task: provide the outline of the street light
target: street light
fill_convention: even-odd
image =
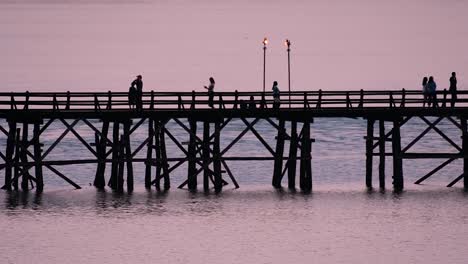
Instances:
[[[265,92],[265,82],[266,66],[266,51],[267,47],[266,47],[268,43],[268,39],[265,37],[263,40],[263,49],[264,53],[263,62],[263,92]]]
[[[290,50],[291,43],[289,39],[286,39],[285,42],[286,47],[287,45],[288,61],[288,81],[289,99],[289,106],[291,109],[291,88],[290,71]]]

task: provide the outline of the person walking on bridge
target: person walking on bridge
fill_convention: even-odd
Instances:
[[[208,105],[212,108],[214,107],[213,103],[214,95],[214,90],[215,82],[213,77],[210,77],[209,79],[210,83],[208,87],[206,86],[203,87],[208,90],[208,95],[209,99],[208,101]]]
[[[457,99],[457,83],[456,72],[452,72],[452,75],[449,80],[450,84],[449,89],[449,91],[451,95],[451,107],[454,107]]]
[[[136,107],[138,111],[141,111],[143,107],[142,95],[143,93],[143,86],[142,75],[138,75],[135,80],[130,85],[136,87]]]
[[[278,82],[274,80],[272,89],[273,99],[273,107],[274,109],[278,109],[280,106],[280,91],[278,87]]]
[[[427,84],[427,88],[428,90],[430,103],[432,103],[432,107],[438,107],[437,100],[436,88],[437,88],[436,82],[434,80],[433,76],[430,76]]]

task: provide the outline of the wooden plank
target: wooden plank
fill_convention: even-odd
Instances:
[[[419,184],[423,182],[425,180],[430,177],[441,169],[448,165],[449,164],[456,159],[454,158],[450,158],[444,162],[424,176],[416,181],[415,184]]]
[[[379,187],[382,189],[386,188],[385,187],[385,141],[386,140],[381,140],[379,146]],[[385,125],[384,120],[379,120],[379,137],[383,139],[385,136]]]
[[[375,120],[369,119],[367,121],[367,129],[366,150],[366,187],[368,188],[372,188],[372,182],[373,162],[373,154],[372,156],[373,150],[373,142],[374,126]]]

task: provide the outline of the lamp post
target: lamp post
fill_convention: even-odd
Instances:
[[[263,91],[265,94],[265,83],[266,67],[266,51],[267,47],[266,47],[268,43],[268,39],[265,37],[263,40],[263,49],[264,53],[263,60]]]
[[[286,47],[287,45],[288,61],[288,81],[289,99],[289,106],[291,109],[291,87],[290,70],[290,50],[291,43],[289,39],[286,39],[285,42]]]

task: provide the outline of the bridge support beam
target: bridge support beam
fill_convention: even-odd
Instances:
[[[101,132],[101,136],[96,135],[96,145],[98,158],[98,162],[94,182],[94,186],[99,189],[104,189],[105,187],[105,174],[106,164],[107,142],[107,138],[109,127],[109,121],[105,120],[103,120],[102,128]]]
[[[468,189],[468,130],[467,121],[466,117],[462,117],[461,120],[462,139],[462,143],[463,163],[463,178],[464,190]]]
[[[210,172],[209,168],[210,160],[210,123],[206,121],[202,124],[204,124],[203,131],[203,144],[202,148],[203,168],[203,181],[204,191],[209,191],[209,182]]]
[[[167,159],[167,155],[165,137],[165,130],[166,132],[165,125],[166,121],[159,120],[155,122],[155,144],[154,148],[156,149],[156,161],[157,159],[156,166],[157,166],[156,173],[156,189],[159,190],[162,188],[160,183],[162,178],[164,179],[164,190],[168,190],[170,188],[169,165]]]
[[[120,126],[119,122],[115,121],[113,123],[113,136],[112,143],[113,141],[112,148],[112,155],[111,170],[111,174],[110,179],[108,185],[113,189],[117,189],[118,185],[118,181],[119,155],[119,147],[120,143],[119,134],[119,126]]]
[[[28,136],[29,126],[28,128],[28,123],[23,123],[22,134],[21,143],[20,156],[21,162],[26,163],[28,162],[27,151],[29,145]],[[21,188],[24,192],[29,190],[29,173],[28,166],[23,164],[22,169],[22,173]]]
[[[12,171],[14,162],[13,157],[15,149],[16,133],[16,131],[17,123],[13,121],[9,121],[8,123],[9,127],[6,150],[6,157],[5,164],[6,162],[5,171],[5,181],[4,186],[1,188],[7,190],[12,190],[12,175],[13,177]]]
[[[297,122],[295,121],[291,121],[290,147],[289,151],[289,155],[287,163],[288,171],[288,188],[292,190],[296,189],[295,188],[296,180],[296,169],[297,155],[298,143],[297,126]]]
[[[43,191],[44,184],[43,179],[43,170],[41,158],[41,153],[40,136],[40,124],[38,123],[34,123],[33,130],[33,146],[34,148],[33,153],[35,164],[36,189],[38,193]]]
[[[301,148],[300,180],[300,184],[301,190],[308,192],[312,190],[312,183],[311,160],[311,148],[312,142],[310,136],[310,121],[304,121],[302,133]]]
[[[214,179],[214,187],[216,192],[218,192],[222,190],[223,183],[222,178],[221,165],[220,144],[220,137],[221,123],[217,120],[214,125],[214,132],[213,153],[213,157]]]
[[[151,189],[152,175],[152,163],[151,165],[152,159],[153,144],[154,132],[154,121],[151,117],[148,120],[148,136],[147,149],[147,153],[145,163],[145,188],[149,189],[150,187]]]
[[[280,118],[277,136],[276,148],[275,153],[274,168],[272,184],[274,188],[280,188],[281,186],[282,171],[283,161],[284,146],[285,138],[285,120]]]
[[[385,130],[385,125],[384,120],[379,120],[379,186],[381,189],[385,189],[385,145],[386,141]]]
[[[131,120],[127,120],[124,124],[124,132],[123,136],[124,148],[126,162],[127,170],[127,190],[128,192],[132,192],[134,188],[134,181],[133,170],[132,157],[130,136],[130,132]]]
[[[372,188],[372,183],[373,163],[373,151],[374,131],[374,126],[375,120],[371,119],[367,119],[367,127],[366,148],[366,187],[368,188]]]
[[[402,191],[404,186],[403,177],[403,167],[401,151],[401,141],[400,128],[400,124],[399,120],[394,120],[393,123],[392,145],[393,159],[393,173],[394,171],[393,182],[394,190],[397,192]]]
[[[196,142],[197,124],[195,120],[191,119],[189,119],[189,123],[190,129],[191,132],[189,136],[188,153],[188,189],[191,190],[196,190],[197,186],[197,178],[196,157],[196,148],[197,144]]]

